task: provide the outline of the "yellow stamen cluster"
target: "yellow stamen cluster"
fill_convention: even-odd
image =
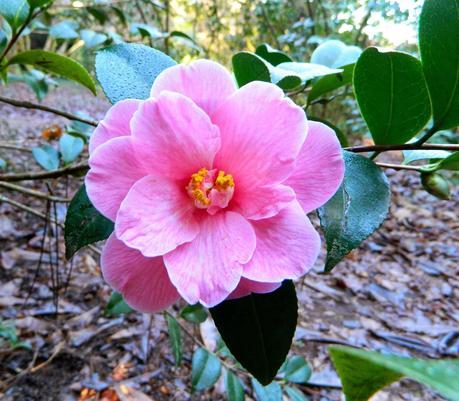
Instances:
[[[199,189],[197,189],[192,192],[194,198],[203,204],[207,206],[208,206],[211,204],[211,200],[208,198],[207,197],[204,191]]]
[[[216,179],[215,180],[215,188],[219,190],[225,189],[229,187],[234,187],[234,180],[231,174],[225,174],[225,172],[221,170],[220,170]]]

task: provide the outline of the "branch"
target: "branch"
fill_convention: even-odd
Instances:
[[[8,182],[12,182],[28,180],[35,180],[62,177],[60,176],[73,175],[79,173],[85,173],[89,168],[88,164],[84,162],[76,165],[66,167],[52,171],[38,172],[29,172],[14,174],[0,174],[0,181]]]
[[[455,144],[419,144],[417,142],[413,143],[406,144],[384,145],[358,146],[343,148],[345,150],[356,153],[371,152],[380,152],[400,150],[438,150],[455,151],[459,151],[459,145]]]
[[[66,203],[70,202],[70,199],[53,196],[45,193],[28,188],[23,187],[18,185],[12,184],[5,182],[1,182],[0,180],[0,187],[14,191],[20,192],[37,198],[50,200],[55,202]]]
[[[2,102],[18,107],[30,109],[35,109],[40,110],[58,115],[66,118],[70,120],[77,121],[96,127],[98,125],[98,121],[90,119],[88,119],[63,111],[47,106],[34,103],[26,101],[22,101],[14,99],[7,98],[0,95],[0,102]]]

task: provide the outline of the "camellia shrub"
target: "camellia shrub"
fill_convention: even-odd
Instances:
[[[109,307],[153,313],[163,310],[181,298],[191,305],[183,312],[191,322],[203,321],[207,307],[230,354],[255,378],[254,389],[259,398],[268,393],[273,401],[282,396],[278,382],[271,383],[276,375],[296,383],[307,382],[310,373],[302,357],[287,358],[296,326],[298,305],[293,281],[305,275],[316,261],[321,246],[320,237],[306,215],[317,211],[327,250],[324,272],[331,272],[341,260],[381,226],[390,208],[390,187],[383,168],[414,170],[420,174],[426,191],[444,200],[451,196],[445,172],[459,170],[459,146],[434,144],[427,141],[438,132],[459,126],[459,0],[425,0],[419,22],[419,59],[404,52],[347,46],[338,41],[325,42],[316,49],[310,62],[298,62],[264,43],[253,53],[243,51],[232,56],[233,74],[215,61],[201,59],[178,65],[170,56],[143,44],[119,43],[98,51],[95,61],[96,78],[112,105],[100,123],[80,116],[77,121],[97,127],[85,136],[68,134],[60,139],[60,155],[45,147],[35,150],[35,159],[53,176],[85,172],[84,182],[69,205],[65,225],[66,258],[70,259],[82,247],[106,239],[100,262],[104,278],[115,291]],[[381,388],[406,376],[429,386],[450,400],[459,400],[459,360],[419,360],[346,347],[330,347],[331,356],[341,378],[347,401],[365,401]],[[96,94],[96,84],[83,66],[66,56],[38,49],[8,55],[23,30],[51,1],[0,1],[0,12],[12,30],[2,43],[0,63],[3,79],[13,65],[31,66],[76,81]],[[329,122],[308,118],[308,107],[343,88],[352,90],[375,145],[349,147],[343,134]],[[193,386],[198,391],[216,383],[222,367],[216,356],[201,348],[193,355]],[[226,379],[229,400],[241,400],[244,396],[239,378],[229,369]],[[400,166],[376,162],[379,153],[403,149],[406,162]],[[170,315],[167,319],[176,361],[181,359],[177,321]],[[72,163],[88,141],[89,161],[73,167]],[[291,400],[305,400],[305,396],[292,386],[285,389]],[[294,103],[297,94],[305,95],[306,104]],[[67,166],[58,170],[60,156]]]

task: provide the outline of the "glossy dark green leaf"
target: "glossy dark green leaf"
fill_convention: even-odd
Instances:
[[[8,38],[6,34],[3,30],[0,29],[0,53],[3,52],[8,43]]]
[[[105,310],[105,314],[109,316],[117,316],[129,313],[133,311],[133,310],[124,300],[122,296],[119,292],[113,291],[107,304]]]
[[[65,223],[64,237],[66,250],[65,255],[68,260],[80,249],[85,246],[108,238],[113,231],[114,227],[114,223],[101,215],[92,205],[86,193],[85,187],[83,184],[70,203],[67,212]]]
[[[309,398],[304,395],[304,393],[297,389],[293,387],[287,386],[284,387],[285,391],[287,394],[290,401],[309,401]]]
[[[335,133],[342,147],[348,147],[349,145],[347,138],[341,129],[340,129],[336,126],[330,122],[326,120],[313,116],[308,116],[308,120],[320,122],[326,125],[332,129]]]
[[[347,401],[367,401],[375,393],[388,385],[406,376],[430,387],[451,401],[459,401],[459,360],[427,360],[408,358],[392,355],[385,355],[374,352],[352,348],[334,346],[329,349],[334,364],[342,381],[344,393]]]
[[[232,57],[232,62],[234,74],[239,87],[241,87],[250,82],[254,81],[258,81],[271,82],[271,78],[269,70],[265,62],[259,57],[251,53],[247,52],[239,52]]]
[[[59,167],[59,155],[57,150],[50,145],[46,144],[41,146],[33,148],[32,153],[37,163],[41,166],[46,170],[50,171],[55,170]]]
[[[314,83],[311,90],[308,95],[308,104],[326,94],[335,90],[341,87],[352,83],[352,79],[354,67],[354,64],[350,64],[342,67],[343,71],[340,73],[323,76]]]
[[[281,63],[286,62],[292,62],[293,60],[288,56],[284,53],[278,50],[273,48],[267,44],[262,44],[257,47],[255,53],[256,54],[271,64],[275,66]]]
[[[202,348],[198,348],[193,355],[192,362],[192,386],[193,390],[198,391],[206,389],[214,385],[221,375],[221,362],[217,357],[206,350]]]
[[[75,21],[69,21],[62,21],[52,26],[49,31],[49,35],[57,39],[70,40],[79,38],[79,34],[78,34],[77,30],[79,26]]]
[[[282,390],[280,384],[276,382],[272,382],[270,385],[264,386],[257,381],[256,379],[252,379],[252,386],[254,390],[257,401],[282,401]]]
[[[186,320],[190,322],[198,324],[204,322],[207,318],[207,311],[200,303],[192,305],[188,305],[181,311],[180,315]]]
[[[290,281],[284,281],[281,287],[275,291],[265,294],[252,294],[242,298],[226,301],[210,309],[211,314],[219,332],[231,352],[240,364],[245,368],[259,381],[263,384],[270,383],[283,363],[290,348],[297,321],[297,301],[294,284]]]
[[[9,64],[24,64],[31,65],[56,74],[79,83],[87,88],[96,94],[96,89],[95,84],[89,73],[81,64],[70,58],[59,54],[42,50],[31,50],[16,54],[13,58],[9,60]]]
[[[459,0],[425,0],[420,17],[419,28],[419,44],[423,68],[432,102],[434,125],[438,130],[456,127],[459,123]]]
[[[285,62],[287,63],[282,63],[270,69],[272,83],[276,83],[288,77],[296,77],[300,82],[296,85],[303,84],[312,79],[332,74],[341,73],[342,69],[333,69],[319,64],[292,62]]]
[[[118,44],[105,48],[97,53],[95,66],[97,77],[106,95],[113,104],[126,98],[141,99],[145,99],[149,97],[152,85],[157,76],[165,69],[170,67],[176,64],[172,58],[159,51],[143,45],[137,44]]]
[[[182,344],[180,327],[177,321],[174,317],[167,314],[166,319],[168,327],[169,339],[176,366],[180,366],[182,359],[183,352],[182,348]]]
[[[242,385],[241,380],[235,374],[228,370],[226,373],[225,382],[226,392],[228,401],[244,401],[245,398],[244,393],[244,389]]]
[[[10,26],[13,32],[16,32],[18,28],[24,24],[28,17],[30,10],[29,4],[27,0],[0,0],[0,15],[3,16]]]
[[[343,183],[336,193],[325,205],[318,209],[321,226],[324,232],[327,246],[327,255],[325,267],[326,272],[330,271],[352,250],[356,248],[381,225],[387,215],[390,204],[390,192],[388,180],[384,174],[374,162],[362,156],[344,151],[345,165],[345,175]]]
[[[289,358],[285,364],[283,371],[283,377],[288,381],[295,383],[306,383],[309,379],[311,375],[311,369],[304,357],[297,355]]]
[[[81,153],[84,147],[84,142],[81,138],[67,134],[64,134],[59,140],[59,148],[61,155],[62,161],[66,164],[73,162]]]
[[[429,96],[421,64],[417,59],[407,54],[399,52],[381,52],[375,48],[368,48],[362,54],[355,65],[353,81],[355,95],[362,115],[369,129],[376,144],[397,144],[404,143],[410,140],[426,125],[431,115],[431,108]]]

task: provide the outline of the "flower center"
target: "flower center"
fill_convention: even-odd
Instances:
[[[186,188],[188,194],[194,201],[195,206],[200,209],[206,209],[211,214],[215,214],[220,208],[224,208],[228,206],[229,202],[233,196],[235,184],[232,175],[228,174],[221,170],[214,169],[209,171],[205,168],[201,168],[198,172],[191,175],[190,181]]]

